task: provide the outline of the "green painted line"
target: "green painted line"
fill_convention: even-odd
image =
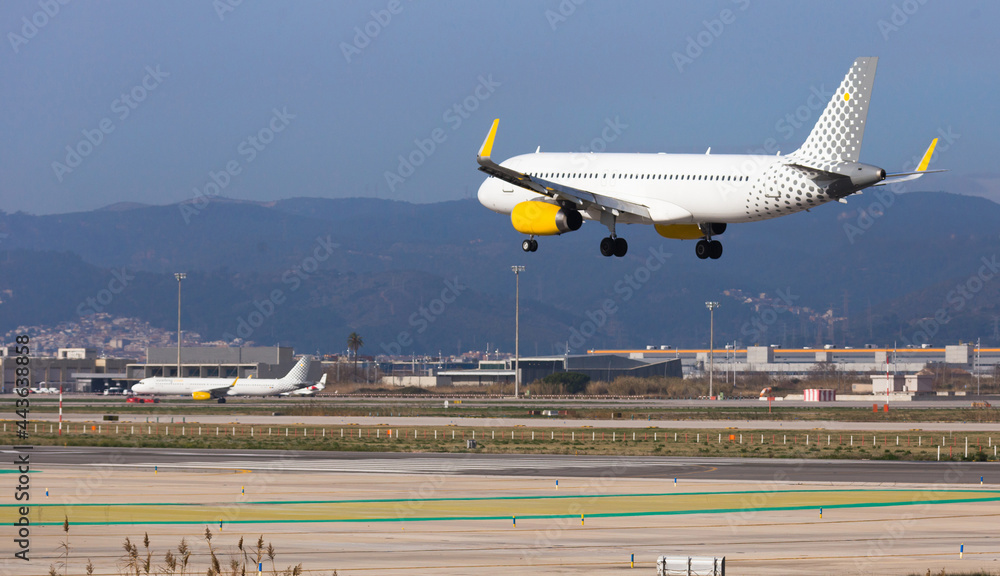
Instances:
[[[224,524],[341,523],[421,522],[442,521],[471,521],[510,520],[510,515],[490,516],[448,516],[426,517],[297,519],[275,520],[238,520],[224,521]],[[701,514],[715,514],[757,512],[811,510],[816,509],[817,505],[787,506],[662,511],[592,513],[586,515],[595,518],[663,516]],[[993,497],[962,499],[949,499],[914,501],[837,504],[823,505],[826,509],[878,508],[900,506],[956,504],[1000,501],[1000,496]],[[180,520],[176,521],[155,521],[135,522],[131,521],[79,522],[70,522],[74,525],[108,526],[119,525],[207,525],[216,523],[211,520]],[[521,519],[547,519],[578,518],[579,514],[520,515]],[[36,522],[35,525],[48,526],[62,526],[63,522]]]
[[[571,494],[479,497],[403,498],[381,499],[323,500],[269,500],[242,502],[234,502],[244,506],[290,505],[344,504],[352,504],[420,502],[502,501],[613,498],[669,497],[727,495],[786,494],[813,493],[829,494],[844,493],[859,494],[893,492],[918,494],[925,493],[935,494],[946,493],[967,493],[1000,494],[1000,490],[983,490],[967,489],[921,490],[902,488],[891,488],[887,489],[835,489],[829,490],[819,489],[763,490],[705,492],[684,492],[576,495]],[[219,506],[219,503],[162,502],[149,503],[79,503],[71,505],[80,507],[95,506],[175,506],[182,507]],[[62,507],[68,504],[53,503],[32,505],[38,507]],[[0,508],[7,507],[17,507],[19,504],[0,504]]]

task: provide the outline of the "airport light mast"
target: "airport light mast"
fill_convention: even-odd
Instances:
[[[186,273],[174,273],[175,277],[178,283],[178,318],[177,341],[177,377],[182,378],[181,367],[181,284],[182,280],[186,279]]]
[[[714,309],[720,307],[718,302],[711,301],[705,303],[710,312],[710,359],[709,378],[710,384],[709,399],[713,398],[713,384],[714,362]]]
[[[977,397],[981,394],[980,382],[981,368],[981,338],[977,337],[976,352],[976,359],[975,366],[977,386]]]
[[[514,365],[515,375],[515,398],[519,398],[520,371],[519,373],[519,274],[525,270],[525,266],[511,266],[511,270],[515,273],[516,281],[515,312],[515,361]]]

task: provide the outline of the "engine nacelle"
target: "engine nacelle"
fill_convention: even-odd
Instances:
[[[535,201],[528,201],[517,204],[511,212],[511,219],[513,227],[519,232],[525,234],[539,236],[558,235],[566,232],[578,230],[582,226],[583,218],[578,211],[545,202]]]
[[[727,227],[727,223],[700,223],[700,228],[706,236],[710,236],[721,235],[726,231]]]
[[[212,395],[208,392],[200,391],[196,391],[192,393],[192,398],[195,400],[208,400],[212,398]]]

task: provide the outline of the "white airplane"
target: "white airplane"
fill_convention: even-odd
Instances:
[[[279,395],[281,396],[313,396],[318,392],[324,390],[326,385],[327,374],[325,372],[318,383],[310,386],[306,386],[290,392],[284,392]]]
[[[514,229],[529,236],[521,243],[525,252],[537,251],[537,236],[557,235],[579,229],[585,219],[602,223],[611,233],[599,244],[603,256],[625,256],[628,243],[616,234],[616,224],[651,224],[662,237],[697,241],[696,254],[700,259],[721,257],[723,244],[713,238],[725,232],[727,224],[759,221],[808,210],[831,201],[846,202],[845,197],[869,187],[916,179],[927,173],[944,171],[927,169],[938,139],[934,138],[915,171],[888,175],[879,167],[858,162],[877,63],[876,57],[856,59],[801,148],[787,155],[738,155],[706,154],[536,153],[516,156],[498,165],[490,158],[499,121],[495,120],[478,154],[479,170],[490,175],[479,188],[478,198],[485,207],[510,216]]]
[[[226,396],[264,396],[275,395],[296,390],[308,385],[307,377],[311,361],[311,357],[305,356],[281,379],[236,378],[231,380],[227,378],[171,378],[153,377],[144,379],[133,386],[131,390],[135,394],[166,395],[191,395],[194,400],[217,399],[219,403],[225,403]]]

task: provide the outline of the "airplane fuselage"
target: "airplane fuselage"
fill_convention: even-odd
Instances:
[[[663,222],[696,224],[706,222],[735,223],[759,221],[809,209],[835,199],[821,180],[808,178],[802,171],[786,166],[787,158],[782,156],[691,154],[631,154],[536,153],[512,157],[500,165],[532,176],[648,206],[653,217],[664,213]],[[539,194],[496,178],[487,178],[479,189],[478,198],[484,206],[498,213],[510,214],[514,207],[521,202],[546,200]],[[656,221],[623,212],[616,220],[621,224],[650,224]],[[597,220],[600,216],[595,210],[581,211],[584,219]],[[661,211],[657,205],[661,202],[668,205]],[[674,207],[680,207],[684,213],[678,213]]]
[[[133,392],[139,394],[172,395],[191,395],[196,392],[212,388],[228,387],[225,395],[234,396],[263,396],[274,395],[298,389],[302,385],[277,379],[231,378],[165,378],[153,377],[142,380],[132,388]]]

